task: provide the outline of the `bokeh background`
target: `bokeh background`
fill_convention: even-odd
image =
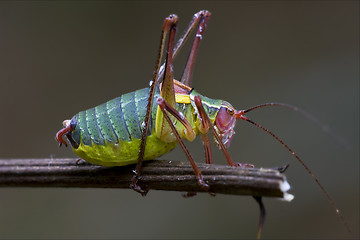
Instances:
[[[238,123],[230,152],[237,161],[252,163],[259,167],[273,167],[291,163],[286,173],[296,199],[289,203],[275,199],[264,199],[268,214],[263,234],[263,238],[359,238],[359,2],[355,1],[209,1],[161,1],[157,2],[147,1],[73,1],[0,1],[0,158],[28,158],[75,157],[69,148],[58,148],[53,136],[62,126],[61,122],[79,111],[95,106],[124,93],[147,86],[152,76],[163,19],[171,13],[176,13],[180,18],[178,30],[181,34],[194,13],[205,8],[213,13],[201,45],[192,85],[206,96],[227,100],[239,109],[270,101],[280,101],[298,106],[311,113],[331,128],[334,137],[301,115],[282,108],[266,108],[249,113],[249,117],[275,132],[299,154],[321,181],[344,214],[354,234],[349,235],[320,190],[306,172],[284,148],[268,135],[245,122]],[[255,238],[259,212],[256,202],[250,197],[218,195],[214,198],[204,194],[184,200],[178,192],[151,191],[145,198],[130,190],[108,189],[59,189],[1,188],[0,193],[0,238],[157,238]],[[187,144],[198,162],[203,160],[203,150],[200,141]],[[176,60],[175,75],[180,77],[187,55],[186,47]],[[187,160],[181,150],[177,149],[162,158],[174,160]],[[214,151],[216,163],[225,164],[225,159],[219,151]]]

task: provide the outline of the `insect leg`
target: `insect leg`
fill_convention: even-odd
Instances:
[[[212,157],[211,146],[209,136],[209,131],[211,122],[206,121],[205,119],[206,119],[205,115],[207,116],[206,112],[201,109],[198,108],[200,107],[197,107],[200,121],[199,131],[201,132],[201,136],[204,148],[205,154],[206,163],[211,164],[212,164]]]
[[[262,201],[262,197],[260,196],[253,196],[253,197],[259,205],[260,211],[259,223],[258,226],[257,239],[260,239],[261,237],[262,230],[265,222],[266,212],[265,207]]]
[[[204,133],[206,134],[201,134],[202,141],[204,146],[205,154],[206,163],[208,164],[212,164],[212,155],[210,141],[208,133]]]
[[[191,125],[185,117],[181,114],[174,108],[162,98],[159,98],[158,102],[156,103],[160,104],[159,103],[163,105],[165,110],[178,120],[181,124],[185,127],[187,135],[185,138],[186,138],[190,141],[194,140],[196,136],[196,135]]]
[[[176,32],[177,22],[178,18],[174,15],[172,18],[172,22],[171,22],[168,40],[167,52],[165,70],[164,78],[162,84],[161,91],[160,95],[173,107],[175,107],[176,103],[175,98],[175,94],[173,80],[173,50]]]
[[[212,131],[224,154],[226,158],[228,163],[230,166],[243,167],[253,167],[255,166],[251,164],[234,162],[231,157],[225,146],[222,142],[214,127],[206,113],[204,108],[200,97],[199,96],[195,96],[194,98],[195,104],[201,117],[202,121],[207,123],[207,127],[208,125]]]
[[[159,107],[163,113],[164,117],[170,126],[174,135],[175,135],[182,148],[190,162],[195,173],[199,184],[203,189],[209,193],[209,194],[214,196],[214,193],[210,191],[210,187],[209,186],[203,179],[203,177],[200,171],[196,165],[190,153],[185,145],[182,140],[172,121],[171,120],[167,110],[169,106],[163,98],[159,97],[157,101]]]
[[[181,82],[188,86],[191,86],[191,79],[194,65],[196,56],[200,41],[202,40],[203,35],[211,14],[207,11],[201,11],[203,12],[199,12],[200,20],[199,26],[196,33],[192,46],[190,53],[188,57],[186,65],[182,74],[182,76],[180,82]]]
[[[173,59],[175,59],[175,58],[181,49],[185,44],[193,30],[194,30],[196,25],[198,24],[201,19],[205,17],[208,18],[210,17],[211,13],[206,10],[202,10],[194,14],[193,18],[190,22],[187,28],[179,39],[174,49],[173,54]],[[158,83],[163,75],[165,70],[165,62],[160,68],[158,76],[156,82]],[[204,27],[207,25],[205,24],[206,25],[202,27]],[[195,38],[194,42],[196,40]]]
[[[141,141],[138,160],[135,172],[131,182],[130,187],[143,195],[146,195],[147,191],[138,186],[137,182],[141,175],[142,165],[144,155],[145,151],[146,142],[148,127],[150,119],[153,100],[155,92],[156,80],[158,79],[161,60],[163,56],[164,52],[165,40],[167,35],[169,31],[169,28],[173,26],[175,22],[177,22],[177,15],[171,15],[165,19],[163,25],[160,43],[159,50],[156,63],[154,72],[150,87],[150,91],[148,100],[146,116],[145,117],[144,124]]]
[[[173,50],[175,38],[177,22],[177,18],[178,17],[174,16],[170,26],[168,41],[166,61],[164,77],[161,88],[160,96],[173,108],[176,106],[173,73]],[[172,132],[170,124],[166,121],[164,121],[164,117],[163,113],[159,107],[156,116],[156,123],[155,130],[157,137],[163,141],[169,142],[177,140],[171,134]]]

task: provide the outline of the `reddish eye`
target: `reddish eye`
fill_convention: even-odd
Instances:
[[[227,108],[227,113],[231,115],[235,114],[234,113],[234,110],[231,108]]]
[[[233,117],[234,111],[233,109],[225,107],[221,107],[217,115],[216,120],[216,124],[218,128],[221,132],[225,132],[230,128],[232,127],[233,123],[236,119]]]

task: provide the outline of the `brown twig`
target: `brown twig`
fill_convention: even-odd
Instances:
[[[77,164],[75,159],[0,159],[0,187],[71,187],[94,188],[129,188],[134,169],[133,165],[121,167],[105,167],[89,164],[84,161]],[[289,189],[285,176],[277,170],[269,169],[243,168],[239,168],[220,165],[198,164],[198,166],[203,175],[205,181],[211,186],[211,190],[218,194],[248,195],[255,196],[276,197],[291,200],[286,192]],[[139,184],[146,189],[189,192],[203,192],[203,190],[198,184],[190,164],[182,162],[169,161],[165,160],[145,161],[142,174]]]

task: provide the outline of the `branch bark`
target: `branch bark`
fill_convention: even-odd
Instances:
[[[134,166],[114,167],[104,167],[90,164],[84,161],[77,164],[75,159],[0,159],[0,187],[70,187],[93,188],[128,188],[133,174]],[[240,168],[211,164],[200,164],[199,162],[198,166],[202,173],[205,181],[211,186],[211,190],[218,194],[248,195],[253,196],[276,197],[291,200],[291,195],[286,192],[290,187],[286,181],[286,177],[277,170],[270,169]],[[164,160],[145,161],[141,179],[139,183],[144,189],[191,192],[203,192],[203,190],[198,184],[190,164],[182,162],[169,161]]]

